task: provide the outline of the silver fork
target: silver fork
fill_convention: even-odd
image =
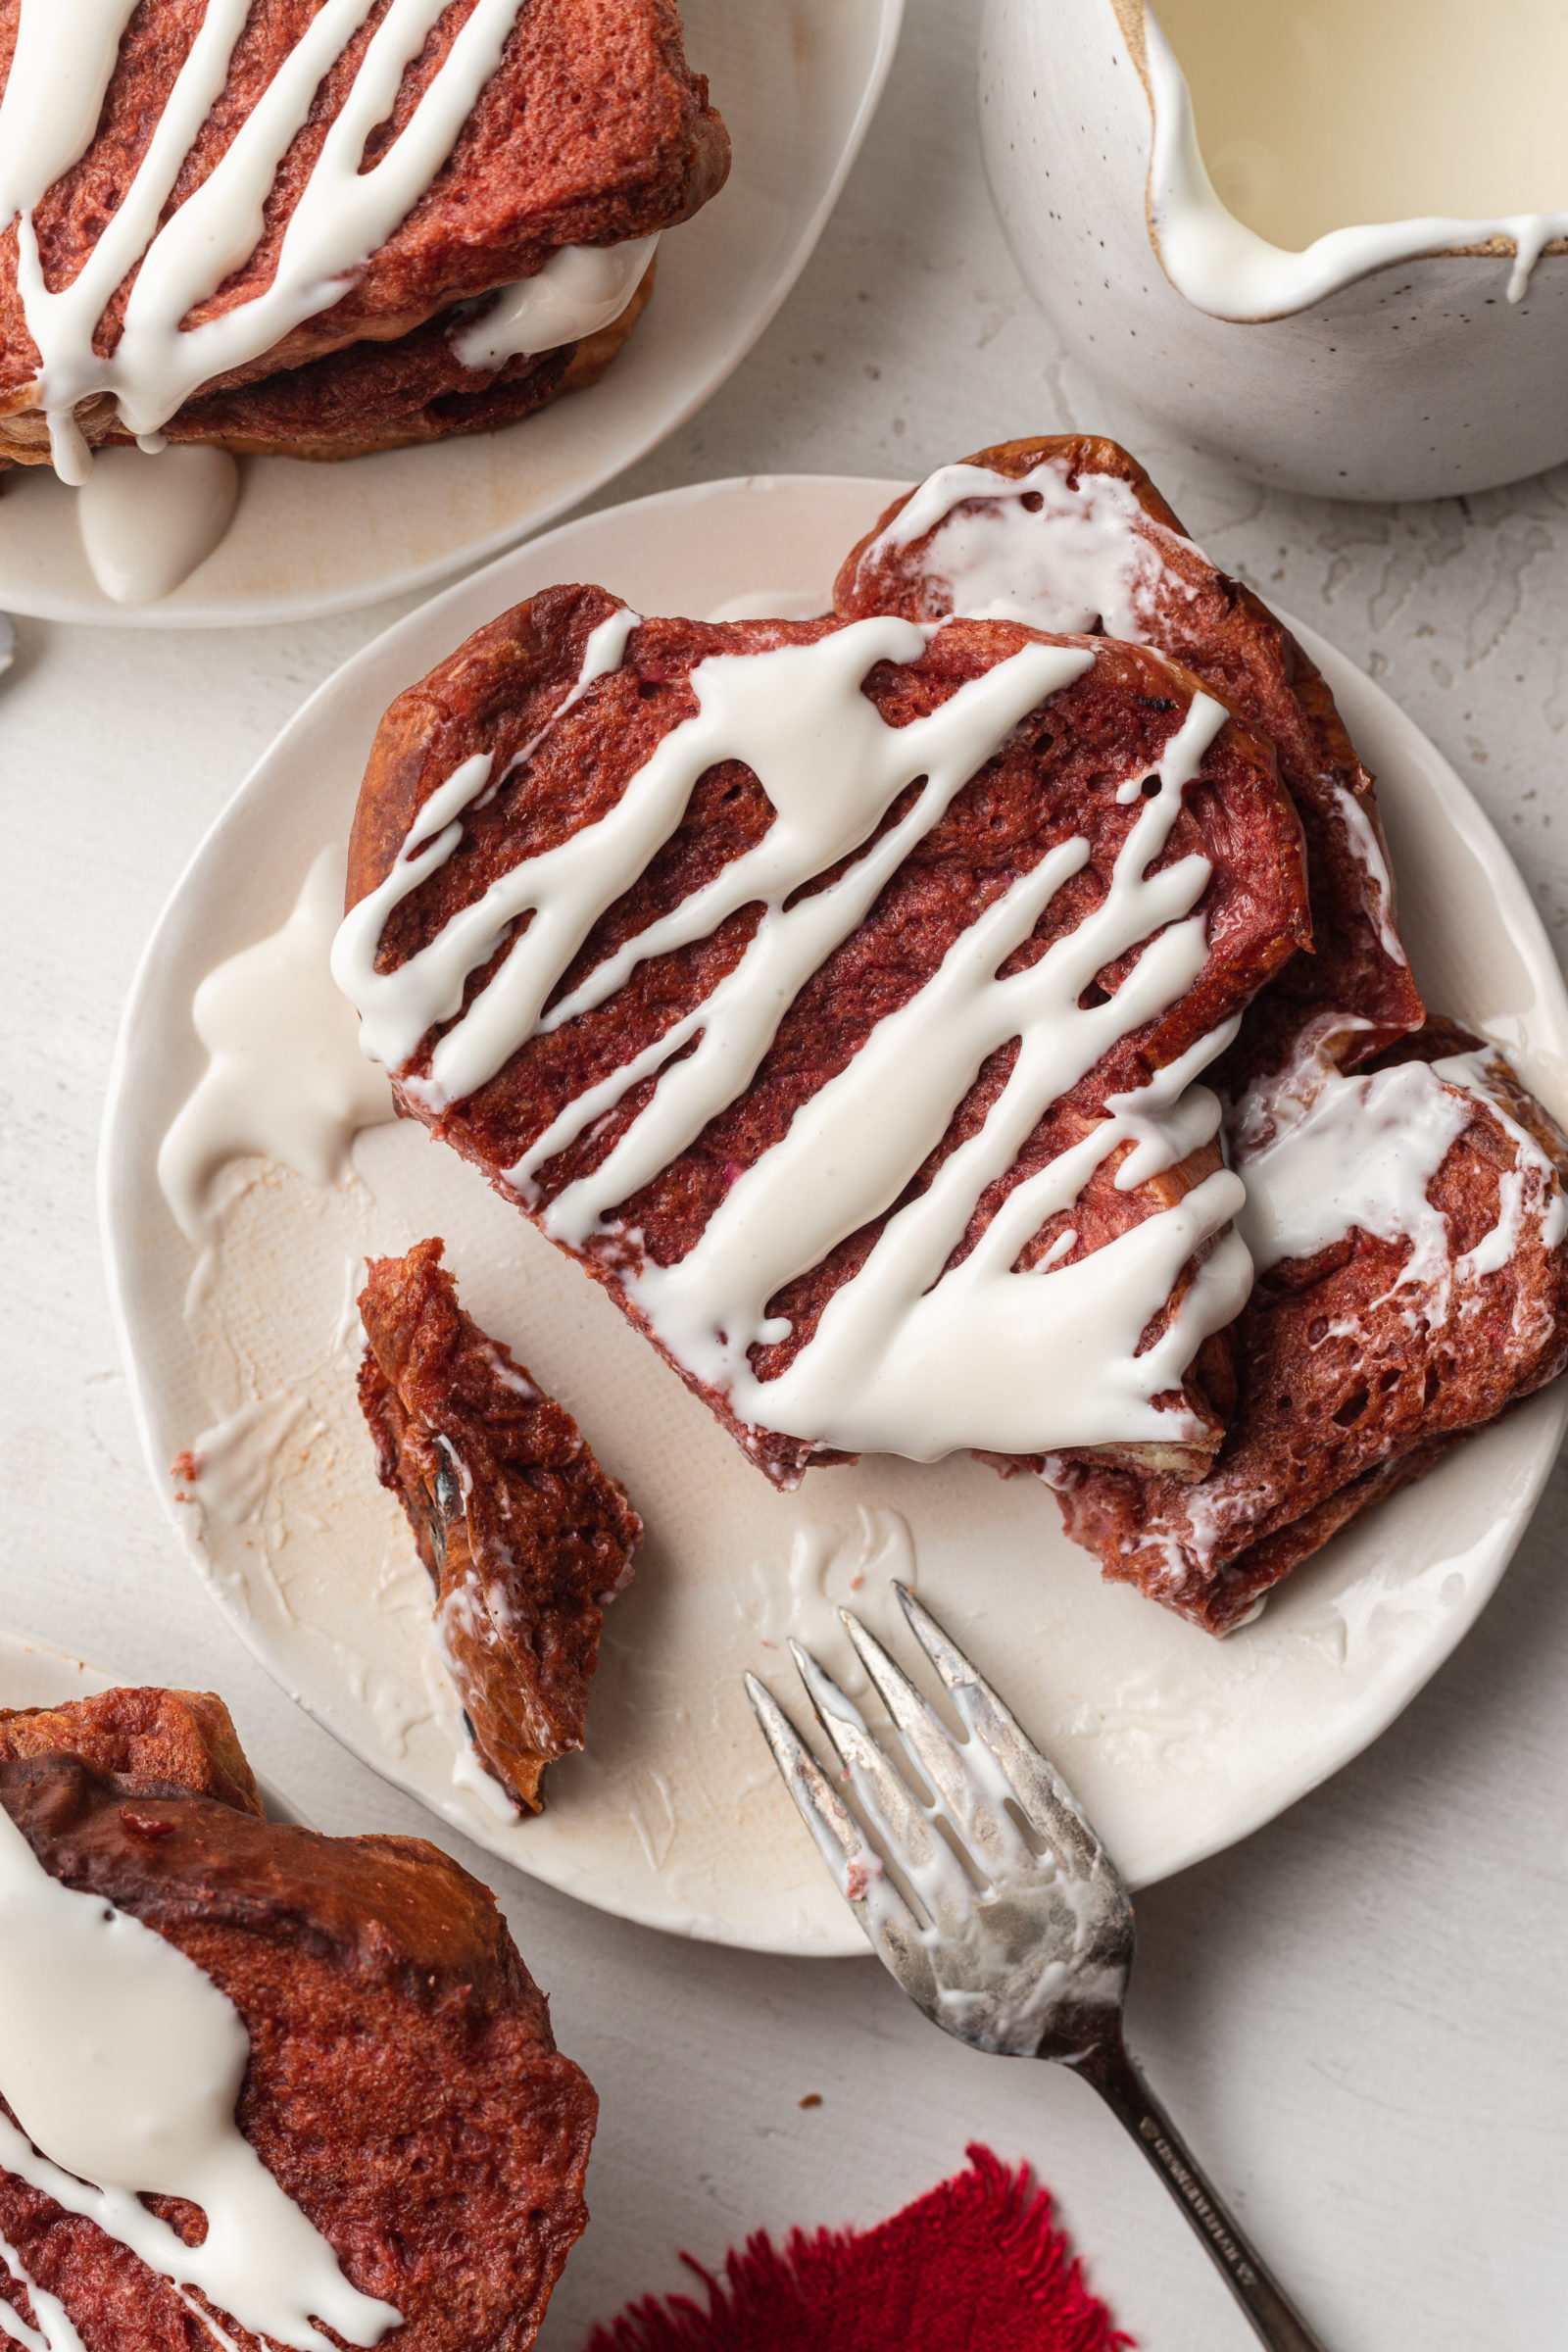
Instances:
[[[1274,2352],[1324,2352],[1194,2158],[1125,2048],[1121,2015],[1134,1949],[1134,1909],[1117,1871],[1067,1788],[1005,1707],[912,1593],[894,1585],[906,1621],[947,1690],[968,1736],[957,1742],[885,1648],[847,1609],[839,1615],[906,1749],[912,1775],[892,1761],[838,1685],[798,1642],[789,1645],[818,1719],[843,1767],[843,1779],[888,1858],[876,1849],[767,1690],[748,1673],[745,1686],[781,1774],[840,1888],[885,1966],[927,2017],[958,2039],[990,2053],[1056,2060],[1087,2079],[1127,2128],[1211,2254],[1261,2341]],[[914,1902],[894,1883],[890,1861]]]

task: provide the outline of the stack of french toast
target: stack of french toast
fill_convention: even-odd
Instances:
[[[820,620],[643,617],[599,586],[550,588],[483,629],[388,710],[360,795],[335,968],[400,1102],[585,1267],[774,1483],[877,1449],[930,1460],[964,1448],[1042,1481],[1105,1572],[1222,1634],[1331,1536],[1558,1373],[1568,1358],[1563,1137],[1494,1047],[1426,1008],[1403,947],[1375,793],[1319,672],[1261,602],[1200,554],[1135,461],[1103,439],[1008,442],[937,471],[848,554]]]
[[[101,444],[202,442],[239,453],[328,459],[496,429],[598,379],[628,338],[652,291],[659,235],[688,220],[724,185],[730,145],[704,79],[688,68],[674,0],[446,0],[390,10],[367,0],[309,11],[282,0],[206,9],[181,4],[121,11],[110,41],[46,11],[0,10],[8,232],[0,258],[0,464],[49,465],[79,482]]]

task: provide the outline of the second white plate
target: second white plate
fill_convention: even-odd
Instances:
[[[106,1122],[101,1192],[112,1285],[149,1460],[197,1570],[237,1630],[284,1686],[363,1758],[507,1861],[608,1910],[677,1932],[784,1952],[855,1952],[864,1947],[773,1773],[741,1692],[741,1669],[754,1666],[794,1705],[784,1636],[796,1632],[851,1681],[854,1664],[832,1605],[851,1596],[883,1633],[893,1630],[889,1575],[914,1576],[923,1594],[1064,1771],[1135,1886],[1176,1870],[1262,1824],[1372,1740],[1450,1651],[1492,1592],[1528,1518],[1568,1421],[1568,1390],[1546,1395],[1475,1440],[1288,1580],[1259,1621],[1220,1643],[1100,1574],[1063,1537],[1046,1490],[959,1459],[929,1467],[883,1457],[810,1474],[795,1496],[776,1494],[597,1290],[450,1153],[408,1123],[361,1137],[354,1182],[325,1192],[264,1162],[227,1214],[212,1281],[191,1288],[193,1260],[156,1183],[158,1144],[204,1066],[189,1008],[208,969],[283,923],[313,858],[345,838],[369,742],[386,703],[506,606],[557,580],[601,581],[643,611],[705,614],[755,589],[823,596],[839,560],[899,486],[879,481],[795,477],[716,483],[642,501],[559,528],[444,594],[370,646],[313,698],[242,788],[183,876],[150,945],[127,1007]],[[354,1396],[356,1293],[362,1256],[441,1233],[466,1303],[567,1405],[641,1509],[650,1532],[632,1584],[610,1616],[585,1753],[553,1770],[541,1820],[500,1820],[455,1748],[451,1692],[431,1671],[428,1587],[398,1508],[376,1486]],[[1413,959],[1434,1003],[1499,1041],[1558,1118],[1568,1117],[1568,999],[1541,924],[1501,844],[1445,760],[1384,693],[1302,629],[1380,785]],[[236,1413],[249,1431],[245,1473],[214,1506],[174,1502],[173,1457]]]
[[[681,0],[687,51],[695,70],[707,74],[733,140],[733,172],[718,198],[661,244],[656,294],[625,350],[601,383],[503,431],[332,464],[273,459],[244,461],[241,502],[226,539],[185,583],[156,605],[128,609],[106,598],[90,574],[77,528],[74,494],[37,466],[8,474],[0,510],[0,609],[54,619],[141,627],[214,626],[302,619],[346,610],[432,583],[491,555],[590,496],[677,428],[730,374],[767,325],[812,250],[870,122],[897,43],[903,0]]]

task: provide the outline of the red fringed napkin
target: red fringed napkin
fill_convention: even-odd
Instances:
[[[782,2253],[760,2232],[727,2256],[722,2282],[684,2256],[708,2290],[706,2311],[689,2296],[643,2300],[608,2327],[596,2328],[585,2352],[1115,2352],[1132,2344],[1087,2288],[1063,2233],[1053,2226],[1050,2193],[1032,2185],[1026,2166],[1012,2174],[987,2147],[968,2147],[969,2167],[868,2232],[794,2231]]]

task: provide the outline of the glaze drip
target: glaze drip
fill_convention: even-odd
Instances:
[[[207,1070],[163,1139],[158,1161],[159,1182],[181,1230],[193,1244],[209,1246],[216,1236],[215,1185],[228,1164],[253,1154],[289,1167],[322,1188],[345,1176],[355,1135],[395,1115],[387,1081],[360,1054],[354,1023],[331,980],[329,957],[342,904],[344,861],[342,850],[330,848],[314,859],[289,918],[280,930],[217,966],[199,985],[192,1008],[193,1024],[210,1056]]]
[[[102,592],[118,605],[138,606],[162,600],[197,570],[227,533],[239,497],[239,469],[233,457],[219,448],[188,445],[150,454],[139,448],[115,448],[100,452],[77,502],[77,519],[90,569]]]
[[[502,290],[481,316],[451,333],[452,348],[466,367],[493,370],[514,355],[542,353],[586,338],[613,322],[625,310],[649,267],[660,239],[656,234],[609,248],[565,247],[556,252],[536,274]]]

